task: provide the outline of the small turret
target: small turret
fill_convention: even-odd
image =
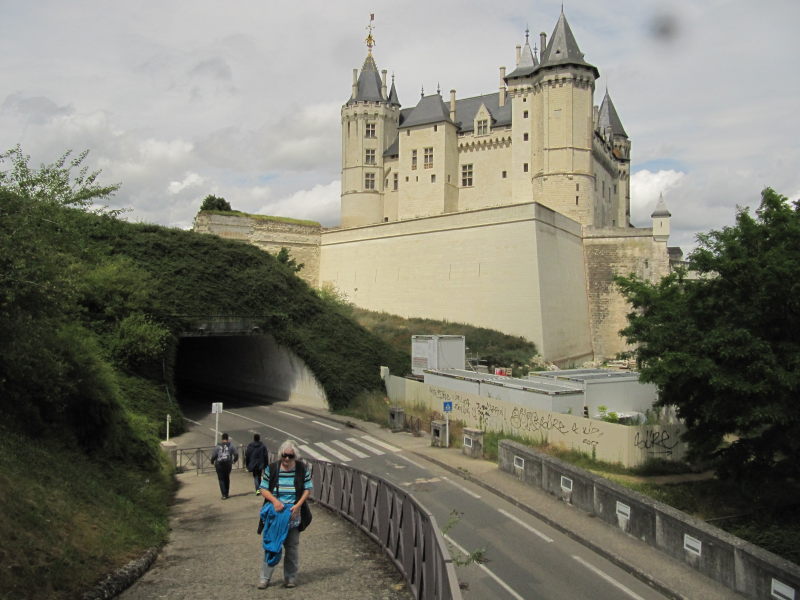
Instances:
[[[670,232],[670,224],[671,214],[668,210],[663,198],[663,194],[660,194],[658,202],[651,216],[652,222],[653,237],[655,241],[665,242],[668,240]]]

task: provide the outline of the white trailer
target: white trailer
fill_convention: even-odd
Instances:
[[[466,348],[464,336],[452,335],[413,335],[412,340],[412,374],[422,377],[424,369],[465,369],[465,354]]]

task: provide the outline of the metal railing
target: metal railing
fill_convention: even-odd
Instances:
[[[458,600],[462,598],[454,564],[434,517],[408,493],[380,477],[344,465],[311,459],[314,489],[313,498],[316,502],[334,511],[357,526],[382,547],[406,580],[415,600]]]
[[[215,446],[209,446],[207,447],[185,448],[177,448],[174,450],[175,454],[174,463],[178,472],[183,472],[194,470],[199,474],[214,470],[214,466],[211,462],[211,456]],[[244,461],[244,456],[245,446],[241,444],[236,448],[239,456],[237,461],[233,463],[232,470],[242,470],[246,468]]]

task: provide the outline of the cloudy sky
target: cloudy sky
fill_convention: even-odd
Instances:
[[[405,0],[275,2],[271,0],[184,0],[127,2],[92,0],[0,0],[0,151],[20,144],[34,165],[55,160],[65,149],[90,150],[89,165],[103,170],[102,181],[123,183],[110,206],[130,208],[127,219],[188,228],[207,193],[221,195],[241,211],[317,220],[328,226],[339,224],[340,107],[349,97],[353,67],[360,67],[366,54],[364,40],[370,13],[375,13],[376,63],[394,74],[402,106],[415,105],[421,90],[456,89],[459,98],[498,90],[498,66],[514,67],[515,48],[529,25],[534,42],[541,30],[550,35],[561,11],[561,1]],[[737,206],[757,206],[760,190],[768,185],[795,200],[800,194],[800,82],[798,73],[800,2],[794,0],[617,0],[567,0],[564,10],[585,58],[600,69],[594,100],[599,104],[607,85],[632,143],[632,219],[635,225],[650,226],[649,214],[662,191],[674,219],[671,244],[691,248],[696,232],[732,224]]]

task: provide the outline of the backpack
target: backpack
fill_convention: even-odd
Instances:
[[[231,462],[230,444],[220,444],[218,447],[217,462]]]

